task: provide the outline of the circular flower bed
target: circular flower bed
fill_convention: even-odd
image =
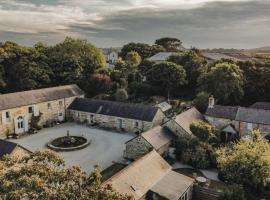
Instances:
[[[47,146],[51,149],[55,150],[56,151],[69,151],[81,149],[86,147],[91,143],[87,139],[82,136],[71,136],[67,135],[67,136],[57,138],[48,143]]]

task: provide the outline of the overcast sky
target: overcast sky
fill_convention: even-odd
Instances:
[[[86,39],[90,42],[100,47],[117,47],[132,41],[137,42],[153,43],[155,39],[166,36],[176,37],[182,40],[185,47],[194,46],[200,48],[211,48],[215,47],[234,48],[250,48],[270,45],[270,0],[161,0],[0,0],[0,41],[10,40],[27,45],[32,45],[38,41],[52,44],[63,40],[65,36],[71,36]]]

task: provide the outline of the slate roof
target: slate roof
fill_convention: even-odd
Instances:
[[[249,107],[251,108],[262,109],[266,110],[270,110],[270,103],[268,102],[258,102],[254,103],[254,104]]]
[[[192,132],[190,130],[190,126],[192,123],[196,123],[200,121],[204,121],[204,118],[202,114],[194,107],[190,109],[179,114],[179,116],[178,114],[174,120],[177,124],[183,128],[187,133],[192,134]]]
[[[122,170],[106,181],[102,185],[104,186],[111,183],[113,189],[122,194],[127,194],[133,196],[135,200],[141,199],[148,191],[153,190],[158,193],[166,194],[166,196],[176,197],[177,195],[182,196],[181,192],[187,190],[193,182],[193,179],[183,178],[183,175],[179,176],[172,172],[171,167],[155,150],[154,150],[141,158],[135,161]],[[168,190],[164,193],[165,188],[160,188],[165,185]],[[175,198],[171,199],[174,200]]]
[[[245,122],[270,125],[270,110],[266,109],[258,109],[253,107],[259,107],[257,108],[263,107],[260,105],[264,105],[262,106],[265,107],[265,104],[258,104],[249,108],[244,107],[240,107],[224,106],[216,105],[212,108],[208,108],[205,115],[208,116],[218,118],[228,119],[233,120]]]
[[[172,200],[178,200],[187,190],[193,183],[194,181],[192,178],[188,177],[174,171],[169,171],[157,184],[156,183],[152,189],[151,187],[151,191],[152,191],[167,199]]]
[[[0,95],[0,110],[4,110],[23,106],[32,105],[38,103],[51,101],[59,99],[71,97],[76,96],[80,96],[84,94],[84,92],[76,85],[67,85],[63,86],[53,87],[48,88],[32,90],[19,92],[4,94]]]
[[[240,107],[238,110],[235,120],[240,121],[242,121],[252,123],[265,124],[270,125],[270,110],[256,109],[252,108],[248,108]]]
[[[0,160],[6,155],[10,155],[17,146],[17,144],[12,142],[0,139]]]
[[[238,107],[230,106],[214,105],[214,107],[212,108],[208,108],[205,114],[207,116],[218,118],[229,119],[234,120],[236,116],[238,109]]]
[[[114,116],[124,118],[139,120],[152,122],[155,116],[159,109],[158,107],[144,105],[138,104],[131,104],[119,102],[102,100],[95,99],[81,98],[76,98],[71,104],[68,109],[71,110],[81,111],[86,112],[99,114],[103,115]]]
[[[147,60],[152,61],[164,61],[168,60],[171,55],[173,55],[173,53],[171,52],[161,52],[159,53],[158,53],[147,59]]]
[[[159,150],[161,148],[165,145],[169,143],[173,140],[174,136],[172,134],[166,127],[157,126],[147,131],[142,133],[140,136],[144,138],[155,150]],[[137,137],[139,137],[138,135]]]

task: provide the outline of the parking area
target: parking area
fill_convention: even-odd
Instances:
[[[123,153],[125,146],[125,142],[129,140],[135,136],[129,133],[120,133],[112,131],[109,131],[77,124],[75,123],[66,123],[50,128],[46,128],[33,135],[29,135],[13,141],[30,150],[31,151],[42,150],[47,149],[46,144],[50,141],[56,137],[65,136],[69,130],[70,135],[74,135],[83,136],[92,141],[90,145],[84,149],[68,152],[57,152],[65,159],[67,166],[75,165],[79,165],[84,170],[88,173],[93,169],[94,165],[100,164],[102,169],[109,167],[114,161],[121,161]]]

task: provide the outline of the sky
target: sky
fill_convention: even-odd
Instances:
[[[30,46],[40,41],[49,44],[54,44],[61,41],[67,36],[85,39],[99,47],[119,47],[130,42],[140,42],[152,44],[157,39],[163,37],[176,37],[182,40],[185,47],[210,48],[254,48],[264,46],[270,46],[270,0],[0,0],[0,41],[11,41]]]

